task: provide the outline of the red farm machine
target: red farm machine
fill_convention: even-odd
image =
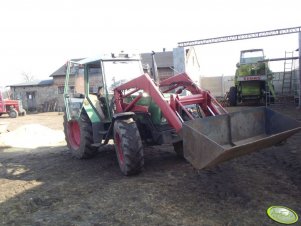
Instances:
[[[64,118],[64,129],[68,146],[74,156],[81,159],[92,157],[101,146],[108,144],[109,140],[113,138],[116,153],[120,168],[124,175],[134,175],[141,171],[144,163],[143,148],[148,145],[172,144],[177,154],[186,158],[195,168],[200,169],[210,167],[222,162],[281,142],[301,129],[301,123],[264,107],[260,107],[240,112],[228,113],[208,91],[202,90],[189,77],[186,73],[176,75],[160,82],[152,79],[148,74],[144,74],[139,57],[125,54],[117,55],[111,54],[95,59],[85,59],[76,62],[68,61],[64,96],[66,111]]]
[[[26,115],[26,111],[23,109],[22,102],[21,100],[14,100],[10,98],[9,91],[7,91],[0,89],[0,116],[3,114],[7,114],[10,116],[8,117],[15,118],[19,116],[19,115],[24,116]]]

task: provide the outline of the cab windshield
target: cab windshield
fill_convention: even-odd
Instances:
[[[115,61],[103,61],[104,74],[105,78],[106,86],[106,90],[107,94],[112,95],[113,93],[114,88],[121,85],[143,74],[143,72],[140,61],[136,60],[117,60]]]
[[[264,60],[264,54],[262,50],[257,50],[259,51],[249,51],[243,52],[241,53],[241,57],[240,64],[255,64],[259,62],[257,61],[261,61]]]

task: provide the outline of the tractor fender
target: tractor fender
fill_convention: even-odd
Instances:
[[[136,116],[134,112],[124,112],[120,113],[117,113],[113,115],[113,117],[112,124],[115,120],[120,119],[124,119],[133,118],[135,120],[136,117],[134,116]]]

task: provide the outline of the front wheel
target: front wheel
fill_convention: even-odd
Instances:
[[[117,120],[114,123],[114,137],[115,149],[118,160],[119,166],[122,173],[127,176],[134,175],[140,173],[143,167],[144,163],[143,148],[141,138],[135,121],[131,118],[127,119]]]
[[[96,148],[92,146],[93,140],[92,124],[91,123],[86,112],[82,112],[78,120],[72,120],[68,121],[65,113],[64,118],[64,127],[65,137],[67,144],[68,148],[70,149],[73,156],[79,159],[83,159],[90,158],[94,156],[97,150]]]
[[[26,111],[24,109],[21,113],[21,116],[26,116]]]
[[[12,108],[9,112],[9,117],[14,118],[18,117],[18,113],[16,109]]]
[[[229,102],[230,106],[236,106],[237,104],[237,88],[235,87],[231,87],[229,91],[228,98],[229,98]]]

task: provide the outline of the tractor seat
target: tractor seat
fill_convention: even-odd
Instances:
[[[101,120],[105,120],[106,118],[106,116],[103,110],[101,101],[98,99],[97,95],[93,94],[90,94],[89,97],[94,107],[95,107],[101,118]]]

